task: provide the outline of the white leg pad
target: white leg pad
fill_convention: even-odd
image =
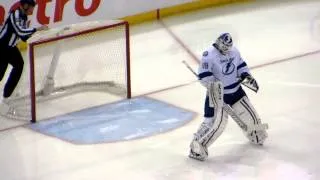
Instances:
[[[228,115],[225,111],[221,110],[221,114],[220,112],[218,116],[217,116],[215,121],[214,122],[211,126],[210,132],[207,133],[206,136],[201,143],[202,143],[202,145],[208,148],[222,133],[225,129],[228,122]]]
[[[209,101],[209,105],[210,107],[214,107],[216,109],[221,109],[223,105],[223,86],[221,81],[215,81],[211,83],[210,83],[207,91],[208,93]]]
[[[189,157],[194,158],[200,160],[204,160],[208,157],[208,152],[207,148],[219,137],[226,127],[228,115],[223,109],[223,89],[222,84],[219,80],[215,82],[212,82],[208,88],[209,106],[214,108],[214,116],[209,118],[205,118],[204,122],[200,126],[195,134],[193,139],[190,145],[190,153]]]
[[[258,114],[247,97],[245,96],[233,105],[232,107],[234,111],[248,127],[253,127],[258,125],[262,125],[261,120]],[[268,137],[268,135],[265,129],[248,131],[244,129],[243,130],[247,138],[253,143],[262,145],[267,137]],[[255,128],[251,128],[249,129],[253,129]]]
[[[221,135],[225,128],[228,121],[228,117],[227,113],[223,111],[217,118],[213,123],[212,119],[206,118],[205,120],[200,126],[198,130],[194,135],[194,139],[192,141],[190,145],[191,150],[190,151],[190,157],[200,160],[205,160],[208,156],[208,147]],[[212,122],[207,122],[210,121]]]
[[[211,118],[206,118],[204,122],[209,128],[205,134],[201,131],[201,126],[199,129],[197,133],[196,132],[196,137],[197,135],[202,138],[198,140],[203,146],[208,147],[219,137],[226,127],[228,115],[227,114],[223,109],[223,103],[224,105],[223,96],[223,86],[221,81],[216,81],[212,83],[211,83],[209,89],[208,87],[209,101],[209,106],[213,107],[214,109],[214,116]]]

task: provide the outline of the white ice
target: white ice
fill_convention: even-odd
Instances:
[[[204,49],[211,45],[218,34],[222,32],[231,32],[236,40],[236,44],[245,59],[251,67],[308,53],[312,53],[280,63],[262,67],[252,70],[261,87],[260,93],[256,94],[247,91],[250,99],[257,109],[263,121],[270,124],[269,137],[263,147],[256,147],[249,144],[238,127],[231,119],[224,133],[209,149],[209,159],[203,163],[188,158],[188,148],[192,135],[202,120],[203,104],[205,89],[194,81],[194,77],[180,61],[187,60],[195,69],[197,65],[181,46],[175,41],[159,23],[152,22],[132,27],[131,32],[132,72],[132,90],[134,96],[146,94],[157,90],[182,84],[189,84],[178,88],[149,94],[148,96],[198,113],[197,117],[190,123],[173,131],[142,139],[108,144],[88,145],[74,145],[52,137],[45,136],[22,127],[0,132],[0,170],[1,180],[104,180],[108,179],[131,180],[260,180],[315,180],[320,179],[320,145],[318,135],[320,135],[319,107],[320,97],[319,91],[320,83],[320,61],[319,21],[315,19],[320,13],[320,1],[293,1],[289,3],[264,2],[250,3],[211,8],[164,19],[164,21],[179,38],[199,57]]]

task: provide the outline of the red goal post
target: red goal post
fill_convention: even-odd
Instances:
[[[47,31],[37,33],[28,41],[29,45],[28,50],[29,60],[27,64],[29,68],[25,67],[26,75],[30,77],[21,82],[17,88],[17,92],[11,103],[17,109],[17,113],[9,118],[24,119],[30,118],[31,122],[35,122],[40,119],[44,119],[59,115],[81,110],[131,97],[130,58],[129,24],[125,21],[95,21],[71,25],[64,27],[51,29]],[[23,91],[29,81],[29,92]],[[59,111],[55,109],[65,109],[60,112],[51,112],[50,108],[54,111]],[[82,94],[82,96],[74,97],[78,94]],[[83,104],[77,108],[78,104]]]

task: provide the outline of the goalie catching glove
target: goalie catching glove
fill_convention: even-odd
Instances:
[[[241,76],[241,84],[242,84],[255,92],[258,92],[259,88],[257,81],[248,73],[246,72],[244,73],[242,73]]]

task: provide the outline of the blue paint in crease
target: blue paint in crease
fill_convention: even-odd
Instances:
[[[29,126],[31,129],[47,135],[55,137],[78,144],[87,144],[104,143],[127,140],[130,140],[154,135],[175,129],[182,126],[192,120],[195,114],[194,112],[188,111],[157,100],[152,99],[145,97],[139,97],[129,100],[121,101],[116,103],[103,105],[57,117],[36,123]]]

